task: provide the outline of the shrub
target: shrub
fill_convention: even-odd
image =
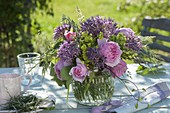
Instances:
[[[37,11],[37,9],[44,11],[45,11],[45,14],[53,15],[53,11],[51,7],[48,7],[48,4],[51,3],[51,0],[11,0],[7,2],[6,0],[1,0],[0,3],[0,50],[0,67],[10,67],[17,66],[17,60],[16,58],[17,54],[28,51],[33,51],[34,49],[31,43],[31,38],[35,35],[31,32],[37,30],[41,29],[40,28],[40,24],[37,22],[36,18],[32,18],[32,14]]]

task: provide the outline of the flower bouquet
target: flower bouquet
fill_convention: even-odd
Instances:
[[[54,79],[60,86],[65,85],[69,93],[70,83],[73,89],[74,95],[77,101],[82,104],[89,105],[99,105],[107,101],[112,97],[114,90],[114,79],[119,78],[126,72],[127,68],[126,61],[129,60],[134,62],[138,61],[139,65],[142,62],[146,63],[147,61],[143,60],[144,56],[143,51],[144,46],[142,44],[141,37],[136,35],[132,29],[128,28],[118,27],[117,23],[113,19],[109,18],[105,18],[98,16],[91,17],[86,20],[81,20],[79,24],[77,24],[67,16],[63,16],[62,25],[57,27],[54,32],[54,43],[50,45],[49,49],[44,55],[44,69],[50,68],[50,73],[54,78]]]

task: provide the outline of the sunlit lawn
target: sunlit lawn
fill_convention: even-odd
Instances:
[[[87,18],[91,16],[99,15],[107,17],[111,17],[111,18],[115,19],[115,21],[119,23],[120,26],[125,25],[128,20],[133,18],[139,11],[132,9],[130,13],[123,12],[119,12],[117,9],[120,4],[122,0],[53,0],[52,2],[54,13],[54,17],[49,16],[45,16],[40,14],[32,17],[36,18],[41,25],[42,29],[42,31],[47,33],[48,36],[52,35],[53,31],[54,28],[60,24],[61,18],[63,14],[64,14],[77,21],[77,16],[76,7],[79,7],[86,19]]]

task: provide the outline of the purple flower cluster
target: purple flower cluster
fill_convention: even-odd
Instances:
[[[135,36],[131,38],[127,38],[125,46],[134,50],[137,51],[141,49],[142,45],[141,41],[140,36]]]
[[[95,17],[92,17],[86,20],[85,22],[81,23],[81,28],[83,32],[89,32],[87,33],[92,34],[93,38],[94,37],[98,36],[102,31],[104,38],[109,38],[111,36],[116,34],[116,31],[117,27],[116,29],[117,24],[113,22],[115,21],[109,18],[109,19],[104,18],[104,20],[102,17],[98,16]]]
[[[92,63],[95,63],[91,65],[95,65],[97,67],[99,67],[97,68],[101,70],[104,69],[105,65],[104,60],[106,59],[104,57],[100,55],[99,50],[95,48],[88,48],[87,53],[88,54],[86,54],[89,60],[91,60]]]
[[[64,37],[64,35],[65,31],[70,29],[71,26],[67,24],[63,24],[62,26],[58,26],[54,31],[54,39],[61,38],[59,37]]]
[[[129,28],[121,28],[117,30],[117,33],[123,33],[121,34],[125,35],[126,39],[126,43],[125,46],[133,50],[138,51],[142,46],[142,45],[141,41],[140,36],[135,36],[135,34],[133,30]]]
[[[72,61],[74,58],[78,57],[79,53],[80,55],[80,50],[77,46],[76,42],[70,42],[64,41],[64,42],[60,47],[57,54],[58,54],[58,56],[62,59],[66,61]]]

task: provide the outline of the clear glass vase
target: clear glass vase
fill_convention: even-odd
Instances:
[[[100,74],[102,75],[96,76],[91,80],[88,78],[87,78],[82,82],[84,83],[76,82],[78,81],[73,81],[72,86],[72,87],[76,101],[81,104],[85,105],[92,106],[100,105],[110,100],[113,95],[114,89],[114,80],[111,75],[109,76],[104,75]]]

